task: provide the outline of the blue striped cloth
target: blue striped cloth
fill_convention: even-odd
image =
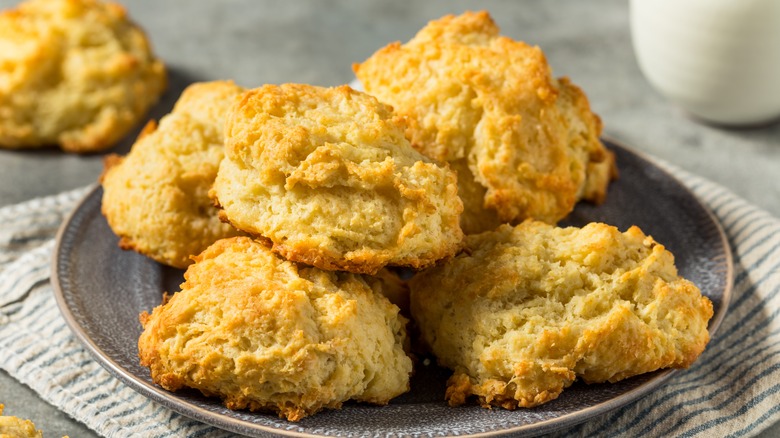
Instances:
[[[780,419],[780,252],[780,220],[747,203],[722,187],[662,163],[710,207],[723,224],[732,247],[735,266],[735,284],[731,306],[720,329],[700,359],[688,370],[676,374],[664,387],[628,406],[611,412],[563,432],[564,436],[752,436]],[[64,216],[87,191],[81,189],[0,209],[0,368],[38,392],[43,398],[104,436],[172,437],[177,436],[219,437],[232,435],[178,415],[136,393],[99,366],[69,331],[56,306],[49,281],[49,266],[55,233]]]

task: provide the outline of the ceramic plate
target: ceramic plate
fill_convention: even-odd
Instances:
[[[78,206],[60,230],[53,266],[54,289],[60,309],[72,330],[99,362],[112,373],[140,393],[186,416],[227,430],[252,436],[267,436],[269,432],[293,436],[327,435],[332,436],[483,436],[506,434],[537,435],[573,425],[632,402],[658,388],[673,372],[661,371],[631,378],[615,384],[574,384],[556,400],[533,409],[510,411],[499,409],[486,410],[474,405],[451,409],[443,400],[447,371],[434,365],[418,367],[409,393],[382,407],[348,403],[340,410],[322,412],[296,423],[280,420],[276,415],[227,410],[217,399],[205,398],[195,391],[169,392],[153,384],[148,370],[139,365],[136,342],[141,332],[138,315],[159,305],[163,291],[176,291],[182,280],[182,271],[164,267],[138,254],[119,250],[115,236],[100,213],[102,190],[96,187]],[[567,220],[565,225],[582,225],[594,221],[607,222],[624,230],[635,223],[675,254],[680,275],[693,281],[714,304],[715,315],[710,324],[710,332],[714,333],[724,316],[729,299],[732,271],[728,244],[717,221],[681,183],[636,153],[608,140],[606,145],[616,153],[621,177],[610,186],[606,204],[598,206],[581,203]]]

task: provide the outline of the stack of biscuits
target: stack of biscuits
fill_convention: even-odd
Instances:
[[[103,176],[103,212],[123,248],[135,250],[161,263],[186,269],[181,289],[141,318],[140,359],[156,383],[173,392],[185,386],[222,399],[229,408],[272,411],[292,422],[351,400],[383,405],[408,390],[413,367],[410,346],[420,344],[452,373],[444,398],[455,407],[475,396],[482,406],[532,407],[554,399],[574,381],[611,382],[662,368],[689,366],[706,347],[712,306],[695,285],[677,275],[672,254],[635,226],[624,232],[597,222],[580,229],[556,227],[580,200],[601,203],[617,173],[614,156],[600,143],[601,124],[583,92],[567,78],[554,78],[541,49],[502,36],[487,12],[468,13],[432,21],[406,44],[392,43],[353,69],[366,91],[296,84],[268,85],[246,90],[228,81],[194,84],[185,91],[170,114],[147,126],[127,157],[110,157]],[[407,283],[387,267],[404,267],[415,273]],[[409,319],[414,321],[421,342],[410,342]]]

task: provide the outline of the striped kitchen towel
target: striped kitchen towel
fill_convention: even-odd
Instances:
[[[559,433],[564,436],[751,436],[780,420],[780,253],[780,220],[740,199],[722,187],[667,165],[663,165],[693,191],[717,216],[726,230],[733,251],[735,282],[731,306],[718,332],[701,358],[688,370],[676,374],[660,389],[634,403]],[[104,436],[185,437],[219,437],[232,435],[181,416],[139,395],[99,366],[70,332],[56,306],[49,280],[49,266],[55,233],[64,216],[87,191],[81,189],[0,209],[0,368],[38,392],[43,398]]]

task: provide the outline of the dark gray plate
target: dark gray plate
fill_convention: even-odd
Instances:
[[[159,305],[163,291],[176,291],[182,279],[182,271],[166,268],[138,254],[119,250],[115,237],[100,212],[102,189],[96,188],[78,206],[60,230],[53,265],[53,283],[58,305],[70,327],[99,363],[138,392],[184,415],[230,431],[262,437],[271,432],[294,436],[324,435],[389,437],[394,436],[497,435],[511,432],[526,435],[535,435],[570,426],[629,403],[661,386],[673,372],[662,371],[631,378],[615,384],[588,385],[576,383],[554,401],[536,408],[511,411],[500,409],[487,410],[474,405],[457,408],[449,408],[443,400],[447,371],[434,366],[419,366],[412,382],[412,391],[384,407],[348,403],[341,410],[323,412],[296,423],[289,423],[269,414],[230,411],[217,400],[205,398],[195,391],[170,393],[153,384],[147,370],[139,365],[136,342],[141,332],[138,314]],[[624,230],[635,223],[675,254],[680,274],[696,283],[714,304],[715,314],[709,328],[713,334],[726,312],[732,280],[731,258],[727,242],[717,221],[681,183],[637,154],[610,141],[605,142],[616,153],[621,176],[610,188],[607,202],[600,206],[580,204],[565,224],[580,225],[594,221],[610,223]]]

